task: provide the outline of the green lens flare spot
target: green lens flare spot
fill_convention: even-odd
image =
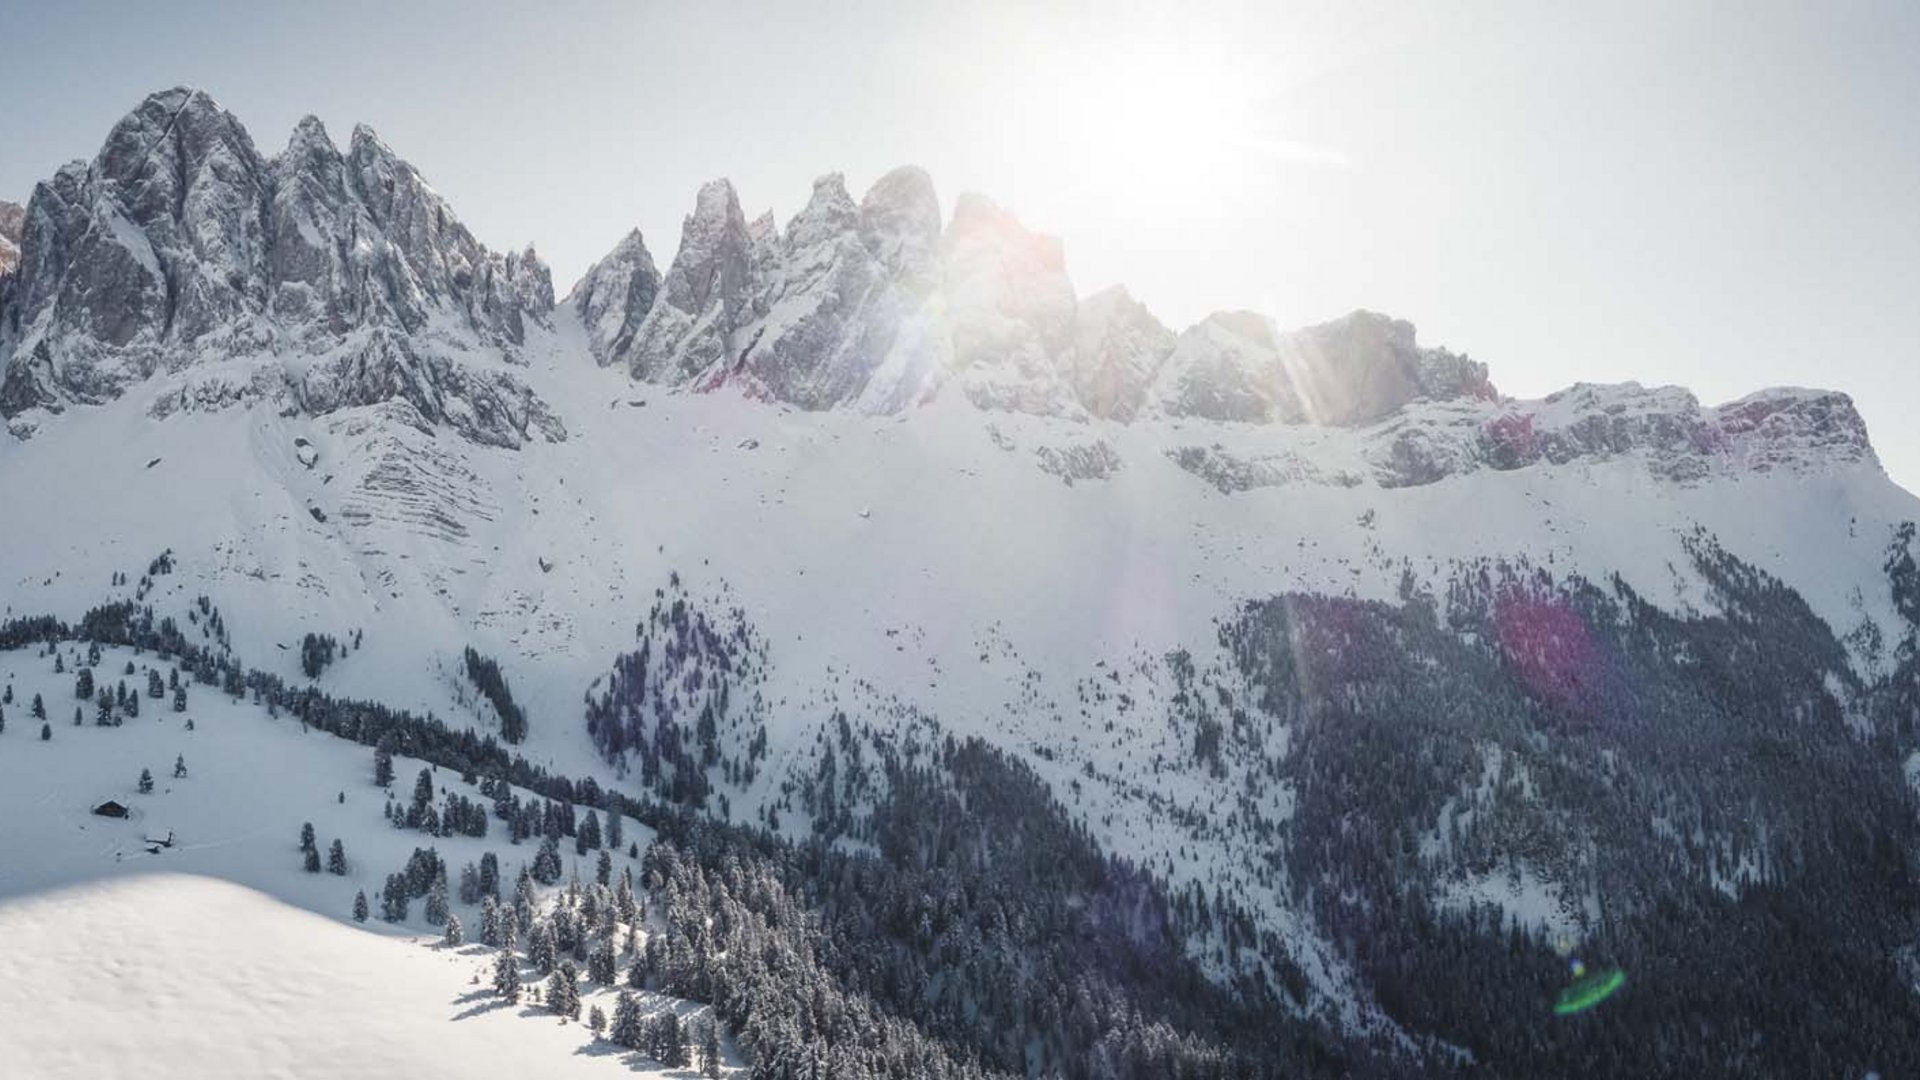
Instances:
[[[1617,968],[1608,971],[1581,978],[1562,992],[1554,1008],[1556,1015],[1567,1016],[1587,1011],[1614,994],[1625,982],[1625,974]]]

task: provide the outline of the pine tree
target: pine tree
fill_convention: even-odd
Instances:
[[[637,922],[637,905],[634,894],[630,867],[623,875],[615,894],[615,906],[620,921],[631,925]]]
[[[138,791],[142,794],[149,794],[153,791],[154,781],[151,773],[149,769],[143,768],[140,774],[138,782]]]
[[[619,813],[616,804],[616,808],[608,812],[606,826],[606,846],[612,850],[619,850],[623,845],[623,815]]]
[[[596,877],[599,885],[606,886],[610,884],[612,865],[610,853],[604,849],[599,852],[596,871]]]
[[[535,928],[529,940],[527,952],[529,961],[540,971],[552,971],[558,962],[558,948],[553,928],[550,923],[543,923]]]
[[[485,896],[481,903],[481,942],[489,946],[497,947],[501,940],[501,923],[499,905],[493,897]]]
[[[300,833],[299,850],[305,852],[315,851],[316,841],[315,832],[312,822],[304,822]]]
[[[51,741],[51,731],[50,724],[42,723],[41,736],[41,741]]]
[[[422,826],[427,811],[432,803],[434,795],[434,787],[429,769],[423,767],[418,776],[407,818],[408,827],[418,828]]]
[[[503,949],[495,958],[493,988],[495,992],[512,1003],[519,1003],[521,983],[518,960],[510,947]]]
[[[75,693],[77,698],[84,700],[90,699],[95,691],[92,668],[82,667],[76,677]]]
[[[463,944],[464,938],[462,925],[457,915],[450,913],[447,918],[444,942],[448,947],[457,947]]]
[[[592,981],[605,985],[612,985],[618,977],[616,959],[611,941],[603,941],[599,947],[594,950],[589,961],[588,976]]]
[[[368,916],[368,902],[364,890],[357,892],[352,911],[353,917],[356,922],[364,923]]]
[[[479,867],[479,885],[481,893],[497,900],[499,896],[499,879],[498,860],[493,852],[489,851],[482,855]]]
[[[607,1026],[607,1017],[599,1005],[593,1005],[589,1013],[589,1026],[596,1039],[603,1037]]]
[[[447,893],[444,878],[439,878],[434,881],[427,894],[424,915],[427,922],[431,925],[443,925],[450,916]]]
[[[185,778],[188,774],[187,768],[184,763],[184,756],[181,754],[176,756],[176,761],[173,773],[174,778]]]
[[[344,876],[347,872],[347,867],[342,840],[336,838],[331,843],[328,856],[327,869],[329,873],[338,876]]]
[[[95,725],[101,727],[113,726],[113,696],[103,691],[96,695],[97,707]]]
[[[561,964],[549,978],[546,991],[547,1006],[553,1013],[569,1018],[577,1018],[580,1011],[580,1002],[577,986],[578,973],[570,961]]]
[[[40,694],[36,692],[33,699],[31,707],[31,712],[34,719],[46,720],[46,711],[44,703]]]
[[[321,862],[317,850],[310,847],[303,852],[303,868],[306,873],[315,874],[321,872]]]
[[[709,1014],[701,1025],[701,1043],[702,1075],[710,1080],[717,1080],[721,1075],[721,1069],[718,1039],[718,1026],[716,1020]]]
[[[76,705],[73,721],[73,726],[82,726],[83,722],[83,716],[82,709]]]
[[[156,669],[148,669],[148,684],[147,697],[158,699],[164,696],[165,690],[162,678]]]
[[[384,788],[390,786],[394,778],[393,757],[390,745],[384,740],[376,747],[374,761],[374,777],[376,785]]]
[[[54,672],[57,674],[64,674],[66,670],[62,656],[56,651],[55,655],[56,663],[55,661]]]
[[[631,992],[623,991],[617,997],[608,1039],[617,1045],[630,1049],[639,1049],[642,1041],[641,1016],[637,998]]]
[[[563,869],[554,839],[550,837],[543,840],[534,860],[532,871],[533,878],[542,884],[551,886],[559,881]]]
[[[390,874],[387,879],[382,892],[382,919],[391,923],[404,921],[408,916],[411,899],[410,892],[405,874]]]
[[[668,1009],[658,1015],[649,1027],[647,1054],[664,1067],[675,1068],[684,1066],[687,1062],[685,1040],[677,1014]]]
[[[185,686],[181,685],[174,688],[172,710],[176,713],[182,713],[186,711],[187,703],[187,695]]]

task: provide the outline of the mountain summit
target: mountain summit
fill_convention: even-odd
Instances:
[[[554,300],[547,270],[532,252],[502,256],[479,245],[421,176],[362,125],[343,155],[316,118],[301,120],[282,155],[263,158],[242,123],[204,92],[180,88],[151,95],[113,128],[94,160],[70,164],[36,187],[26,211],[19,264],[0,311],[1,415],[105,401],[162,372],[178,376],[159,412],[265,397],[316,415],[351,405],[397,402],[429,422],[446,422],[477,441],[516,446],[530,435],[560,438],[561,426],[515,376],[466,363],[464,354],[479,349],[514,364],[531,325],[547,325]],[[240,372],[215,362],[250,361]]]

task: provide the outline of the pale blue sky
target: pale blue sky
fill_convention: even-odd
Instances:
[[[484,242],[500,248],[536,241],[562,289],[636,223],[664,265],[699,182],[729,175],[749,209],[793,213],[820,172],[844,171],[856,196],[886,168],[909,161],[929,168],[947,205],[960,190],[981,190],[1066,242],[1069,266],[1082,293],[1120,281],[1176,328],[1217,308],[1254,307],[1296,325],[1367,306],[1414,320],[1424,338],[1486,360],[1503,391],[1533,397],[1577,380],[1682,383],[1713,403],[1773,383],[1838,387],[1855,395],[1895,478],[1920,486],[1920,288],[1920,4],[1723,2],[1357,4],[1183,1],[1172,5],[581,3],[0,3],[0,197],[22,199],[62,161],[92,156],[111,124],[149,91],[181,83],[205,87],[246,122],[264,151],[276,152],[301,114],[317,113],[340,138],[364,120],[427,174]]]

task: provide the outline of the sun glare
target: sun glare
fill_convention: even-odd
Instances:
[[[1075,198],[1101,200],[1109,209],[1165,219],[1206,212],[1207,197],[1254,178],[1257,170],[1280,161],[1322,166],[1347,164],[1340,152],[1289,140],[1276,127],[1273,74],[1234,50],[1146,35],[1086,43],[1067,57],[1052,52],[1017,89],[1006,112],[1016,130],[1007,133],[1029,149],[1022,170]]]
[[[1062,165],[1097,181],[1103,189],[1156,208],[1173,198],[1192,198],[1208,178],[1244,166],[1245,144],[1254,131],[1257,88],[1244,75],[1187,51],[1141,43],[1088,57],[1063,74],[1055,97]]]

